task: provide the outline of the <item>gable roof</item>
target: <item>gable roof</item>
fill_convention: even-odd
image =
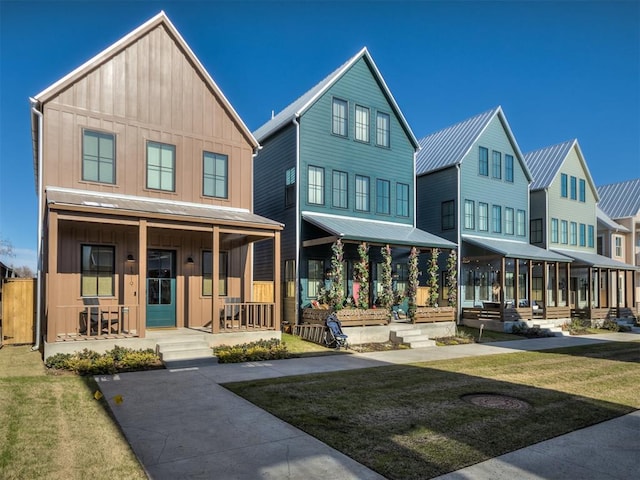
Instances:
[[[493,119],[497,116],[501,122],[503,127],[528,180],[532,180],[531,175],[501,106],[499,106],[426,136],[419,140],[420,149],[416,158],[416,175],[422,175],[460,164],[471,149],[476,141],[486,129]]]
[[[617,223],[600,208],[599,205],[596,205],[596,216],[598,224],[598,228],[601,229],[601,228],[615,232],[619,232],[628,233],[629,229]]]
[[[115,56],[159,26],[163,26],[190,62],[195,70],[200,74],[203,80],[219,100],[223,107],[237,124],[251,146],[255,149],[259,147],[258,142],[199,60],[163,11],[158,14],[77,68],[36,95],[32,100],[38,105],[41,112],[42,105],[92,71],[96,70]],[[32,111],[32,141],[34,145],[34,169],[37,183],[38,170],[37,165],[37,121],[36,116]]]
[[[604,212],[612,218],[626,218],[635,216],[640,214],[640,178],[606,185],[598,187],[598,191],[600,195],[600,201],[599,206]]]
[[[270,120],[254,131],[254,136],[261,141],[276,132],[296,118],[302,115],[330,88],[343,77],[346,72],[360,59],[364,59],[381,87],[383,92],[413,145],[417,149],[418,143],[409,125],[366,47],[363,47],[358,53],[281,111]]]
[[[577,153],[578,158],[585,173],[588,182],[593,192],[596,202],[599,200],[599,195],[592,178],[581,150],[577,139],[573,139],[558,144],[542,148],[525,154],[524,158],[534,177],[534,180],[530,188],[533,191],[545,189],[551,186],[555,179],[570,151],[575,148]]]

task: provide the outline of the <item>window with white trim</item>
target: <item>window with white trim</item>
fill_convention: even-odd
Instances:
[[[359,105],[355,105],[355,139],[359,141],[369,143],[369,137],[370,115],[369,109]]]
[[[151,141],[147,141],[147,188],[152,189],[175,192],[175,146]]]
[[[203,195],[209,197],[228,198],[227,192],[228,172],[228,159],[227,155],[218,154],[204,151],[203,156]]]
[[[376,117],[376,145],[379,146],[388,148],[390,145],[390,117],[387,113],[377,112]]]
[[[113,134],[84,130],[82,147],[83,151],[82,176],[82,180],[111,184],[115,184],[115,135]]]
[[[344,100],[336,98],[333,98],[332,107],[332,134],[339,135],[344,137],[348,137],[348,102]]]
[[[308,203],[319,205],[324,205],[324,168],[313,166],[308,166]]]

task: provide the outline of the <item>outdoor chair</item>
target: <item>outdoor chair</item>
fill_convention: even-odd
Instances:
[[[117,332],[119,322],[119,318],[118,314],[110,309],[100,308],[99,298],[95,297],[86,297],[82,299],[86,308],[80,313],[80,324],[79,333],[83,335],[97,335],[100,333],[115,333],[114,328]]]

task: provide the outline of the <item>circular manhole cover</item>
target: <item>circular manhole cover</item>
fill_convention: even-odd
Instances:
[[[511,410],[527,409],[530,408],[530,403],[508,395],[491,393],[475,393],[461,396],[461,399],[474,405],[489,408]]]

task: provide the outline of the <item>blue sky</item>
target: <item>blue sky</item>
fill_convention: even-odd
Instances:
[[[13,244],[17,256],[0,261],[36,268],[37,199],[35,194],[28,100],[163,9],[250,129],[255,130],[271,117],[271,110],[280,111],[366,45],[410,125],[418,138],[501,104],[523,153],[577,137],[597,186],[640,176],[640,1],[469,2],[403,1],[318,2],[314,1],[197,1],[161,2],[140,0],[123,2],[85,1],[0,1],[0,236]]]

